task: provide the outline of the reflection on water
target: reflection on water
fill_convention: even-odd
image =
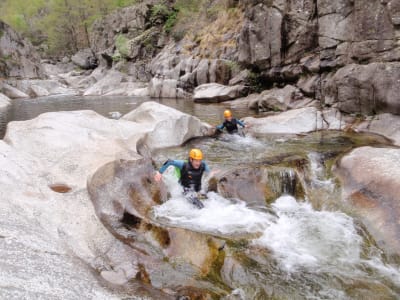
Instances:
[[[99,97],[93,96],[89,97],[75,96],[49,96],[51,97],[46,97],[30,99],[14,99],[10,118],[16,121],[32,119],[42,113],[60,111],[85,110],[92,110],[109,118],[109,113],[119,111],[117,112],[125,113],[135,108],[143,102],[149,100],[146,98],[122,97],[104,97],[106,96]]]

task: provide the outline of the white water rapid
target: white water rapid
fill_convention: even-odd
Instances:
[[[360,233],[352,218],[344,213],[335,211],[318,211],[313,209],[310,203],[300,200],[288,195],[284,195],[275,200],[269,208],[258,208],[248,207],[245,202],[237,199],[227,199],[213,192],[207,193],[207,199],[203,200],[205,207],[201,209],[197,209],[182,196],[181,188],[173,177],[167,174],[164,179],[169,189],[171,197],[167,202],[154,208],[154,218],[165,225],[174,226],[218,236],[228,236],[232,238],[241,238],[246,237],[250,242],[249,246],[262,247],[270,250],[272,258],[276,260],[279,268],[289,276],[301,272],[316,274],[330,274],[330,276],[367,280],[375,278],[380,278],[395,286],[400,286],[400,270],[396,267],[385,264],[378,249],[373,247],[366,250],[365,239]]]

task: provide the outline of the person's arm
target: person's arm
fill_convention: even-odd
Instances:
[[[223,130],[223,129],[225,126],[225,122],[217,126],[216,127],[217,130]]]
[[[244,123],[238,119],[236,119],[238,125],[239,125],[244,128],[245,127],[246,127]]]
[[[203,161],[204,167],[204,171],[206,172],[210,172],[211,170],[207,163]]]
[[[154,179],[158,182],[160,181],[162,177],[162,173],[164,173],[166,169],[170,166],[174,166],[180,168],[178,169],[182,169],[184,165],[185,161],[181,160],[167,160],[163,165],[156,173],[154,176]]]
[[[218,173],[221,170],[217,169],[212,169],[212,171],[206,162],[204,162],[204,167],[205,169],[203,170],[209,174],[206,175],[211,177],[215,175],[214,174]]]

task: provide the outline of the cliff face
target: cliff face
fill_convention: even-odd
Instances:
[[[247,0],[231,1],[213,0],[200,20],[198,13],[191,21],[195,26],[188,31],[180,30],[179,23],[168,36],[163,29],[167,18],[159,18],[157,22],[152,15],[157,1],[145,1],[135,7],[119,11],[94,26],[92,44],[97,53],[106,59],[108,66],[127,70],[143,80],[152,78],[150,94],[156,97],[180,97],[192,92],[196,86],[206,83],[256,85],[258,90],[289,84],[297,86],[304,95],[319,100],[322,105],[337,106],[344,112],[355,113],[370,113],[383,112],[400,113],[400,104],[396,97],[399,88],[397,83],[400,78],[400,48],[398,42],[400,34],[400,0],[339,0],[335,1],[321,0]],[[221,9],[205,21],[203,16],[216,7]],[[183,37],[177,38],[177,33],[183,33]],[[170,1],[169,9],[175,4]],[[120,57],[126,59],[122,63]],[[240,72],[247,69],[247,73]]]
[[[148,81],[151,77],[151,73],[148,67],[150,60],[165,46],[165,34],[162,29],[163,21],[161,14],[159,19],[156,13],[152,13],[152,8],[160,1],[152,0],[146,0],[135,6],[124,8],[117,10],[103,19],[95,22],[92,28],[92,32],[90,38],[91,47],[101,62],[102,66],[113,67],[124,72],[140,81]]]
[[[245,18],[238,42],[238,61],[248,67],[259,70],[262,83],[267,85],[272,82],[295,83],[306,95],[318,98],[324,105],[337,105],[343,112],[368,113],[385,112],[400,113],[400,103],[396,97],[399,91],[398,82],[400,75],[400,52],[398,41],[400,30],[400,1],[360,0],[340,0],[336,1],[320,0],[308,0],[300,1],[282,0],[280,1],[241,1],[245,8]]]
[[[39,63],[40,59],[38,55],[31,44],[23,38],[6,24],[0,20],[0,77],[7,78],[44,78],[44,73]]]

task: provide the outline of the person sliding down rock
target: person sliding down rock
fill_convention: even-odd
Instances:
[[[187,199],[193,204],[200,209],[204,207],[204,205],[199,199],[199,193],[201,189],[201,183],[202,177],[204,172],[210,172],[210,169],[206,162],[203,161],[203,154],[201,150],[195,148],[190,150],[189,157],[187,161],[183,160],[167,160],[154,176],[154,179],[158,182],[162,180],[162,175],[166,169],[170,166],[174,166],[180,171],[180,175],[179,182],[182,186],[184,190],[184,194]]]

